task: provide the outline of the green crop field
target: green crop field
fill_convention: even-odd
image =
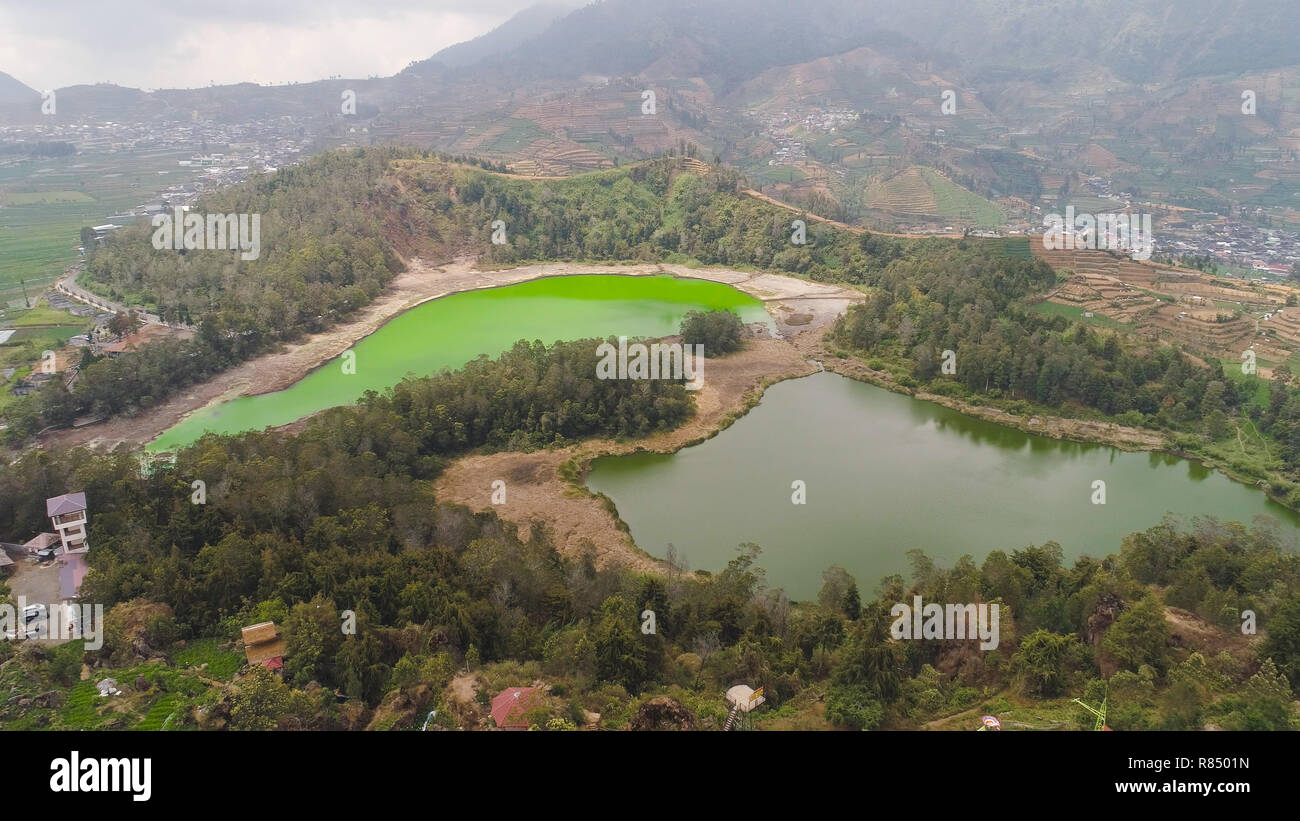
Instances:
[[[20,280],[27,283],[29,296],[34,298],[77,257],[81,227],[102,224],[108,216],[126,211],[156,197],[162,187],[194,180],[201,170],[177,166],[177,161],[189,156],[187,152],[171,151],[86,153],[64,158],[25,160],[0,167],[0,305],[21,298]]]
[[[1123,324],[1111,318],[1094,313],[1092,317],[1083,317],[1084,310],[1080,307],[1062,304],[1048,301],[1044,301],[1032,306],[1031,310],[1042,314],[1063,316],[1072,321],[1081,321],[1109,328],[1124,328]]]
[[[802,170],[793,166],[781,165],[772,166],[762,165],[746,170],[745,174],[750,183],[756,185],[767,185],[781,183],[791,183],[803,180],[806,176]]]
[[[87,202],[91,202],[95,200],[84,192],[76,191],[38,191],[34,192],[8,192],[3,195],[3,204],[9,206],[34,205],[52,205]]]
[[[518,151],[526,147],[534,141],[551,136],[532,120],[513,118],[508,121],[508,128],[500,134],[487,140],[480,146],[480,150],[495,152],[509,152]]]
[[[24,378],[45,350],[55,350],[64,346],[69,338],[90,328],[90,321],[50,308],[42,302],[32,309],[6,309],[0,306],[0,330],[10,330],[15,331],[0,346],[0,368],[17,368],[13,380]],[[0,410],[14,398],[7,388],[0,387]]]
[[[919,168],[921,174],[931,188],[940,216],[966,219],[984,227],[996,227],[1004,221],[1005,217],[1001,209],[990,201],[952,182],[942,175],[928,168]]]

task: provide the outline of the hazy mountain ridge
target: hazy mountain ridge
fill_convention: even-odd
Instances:
[[[1282,0],[1105,0],[1026,2],[976,0],[954,6],[945,0],[919,0],[907,5],[819,0],[798,7],[778,0],[666,0],[652,5],[636,0],[604,0],[564,14],[562,5],[546,3],[531,7],[485,35],[447,48],[394,76],[373,81],[382,93],[439,93],[446,83],[472,81],[503,89],[520,89],[584,75],[635,76],[652,69],[652,79],[703,77],[717,95],[731,93],[737,86],[774,67],[796,65],[868,46],[921,66],[934,60],[989,82],[1008,81],[1030,73],[1038,83],[1058,81],[1062,63],[1076,63],[1083,72],[1094,62],[1127,81],[1171,80],[1203,74],[1258,70],[1299,63],[1300,18],[1288,13]],[[147,97],[132,98],[118,85],[81,85],[88,111],[126,103],[156,114]],[[287,113],[311,100],[320,82],[261,89]],[[0,82],[0,105],[29,104],[34,92],[11,78]],[[165,91],[166,97],[180,108],[200,108],[213,89]],[[682,66],[666,59],[689,55]]]
[[[463,68],[515,49],[525,42],[537,36],[573,9],[574,1],[567,2],[544,2],[519,12],[502,25],[479,37],[444,48],[423,62],[437,63],[450,68]]]
[[[311,137],[320,149],[340,144],[404,143],[504,162],[524,174],[555,175],[643,158],[691,143],[752,175],[755,186],[775,185],[772,194],[801,202],[828,199],[827,216],[859,214],[861,193],[875,181],[913,165],[932,167],[984,198],[1019,197],[1035,202],[1039,195],[1078,187],[1074,174],[1111,176],[1111,167],[1145,172],[1114,180],[1116,191],[1148,191],[1222,214],[1253,197],[1254,205],[1289,206],[1299,115],[1287,94],[1300,76],[1300,57],[1292,46],[1300,27],[1279,0],[969,0],[916,0],[911,4],[817,0],[799,7],[774,0],[606,0],[564,13],[553,2],[533,6],[482,37],[449,47],[389,78],[328,80],[284,86],[232,85],[146,92],[101,84],[60,90],[58,115],[133,121],[260,122],[263,127]],[[1283,173],[1260,180],[1243,197],[1221,193],[1222,182],[1260,171],[1245,148],[1266,150]],[[1259,115],[1247,123],[1238,117],[1242,87],[1258,91]],[[39,120],[39,105],[26,98],[19,121]],[[1187,169],[1189,158],[1202,165],[1174,181],[1164,169]],[[340,98],[355,93],[355,115],[340,111]],[[959,117],[939,105],[950,94],[960,106]],[[1022,156],[1017,134],[1039,144]],[[1094,154],[1117,160],[1102,168],[1086,160]],[[651,88],[657,94],[652,114],[641,108]],[[1225,157],[1236,156],[1239,165],[1223,175]]]

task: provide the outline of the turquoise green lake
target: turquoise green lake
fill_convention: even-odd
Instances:
[[[1259,491],[1190,461],[1163,454],[1127,452],[1026,434],[827,372],[770,386],[759,405],[715,438],[673,454],[638,453],[596,460],[587,478],[588,487],[612,497],[638,546],[655,556],[665,557],[669,543],[697,569],[720,571],[742,542],[758,542],[769,585],[783,587],[792,599],[815,599],[824,568],[836,563],[855,575],[866,598],[885,574],[910,572],[906,551],[917,547],[949,568],[964,553],[981,562],[988,553],[1057,541],[1069,558],[1118,552],[1123,536],[1158,524],[1167,511],[1189,520],[1198,515],[1251,523],[1256,515],[1272,516],[1291,530],[1300,518]],[[806,505],[792,504],[792,482],[806,483]],[[1105,481],[1105,504],[1092,504],[1094,480]]]
[[[727,285],[703,280],[658,276],[597,275],[554,277],[498,288],[460,293],[425,303],[396,317],[354,346],[355,374],[344,374],[342,356],[330,361],[285,390],[252,397],[244,397],[198,410],[148,445],[151,451],[172,451],[210,432],[227,434],[287,424],[321,410],[355,402],[367,390],[383,391],[409,375],[426,375],[460,367],[483,353],[493,358],[521,339],[547,342],[609,336],[660,337],[676,333],[685,314],[693,310],[731,309],[746,322],[773,323],[760,301]]]

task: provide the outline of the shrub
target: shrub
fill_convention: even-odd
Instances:
[[[858,685],[833,686],[828,692],[826,698],[826,717],[834,725],[861,730],[870,730],[878,726],[883,718],[883,706],[872,698],[868,688]]]
[[[724,355],[739,349],[742,343],[743,324],[736,314],[727,310],[715,310],[707,312],[693,311],[688,313],[683,320],[680,329],[684,345],[702,345],[706,356],[711,357]]]

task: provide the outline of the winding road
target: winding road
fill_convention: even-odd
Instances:
[[[70,298],[107,312],[116,314],[129,312],[133,308],[87,291],[76,284],[76,277],[81,269],[73,268],[67,271],[55,281],[54,286],[55,290]],[[134,308],[139,319],[143,322],[149,324],[167,324],[158,316],[138,308]]]

